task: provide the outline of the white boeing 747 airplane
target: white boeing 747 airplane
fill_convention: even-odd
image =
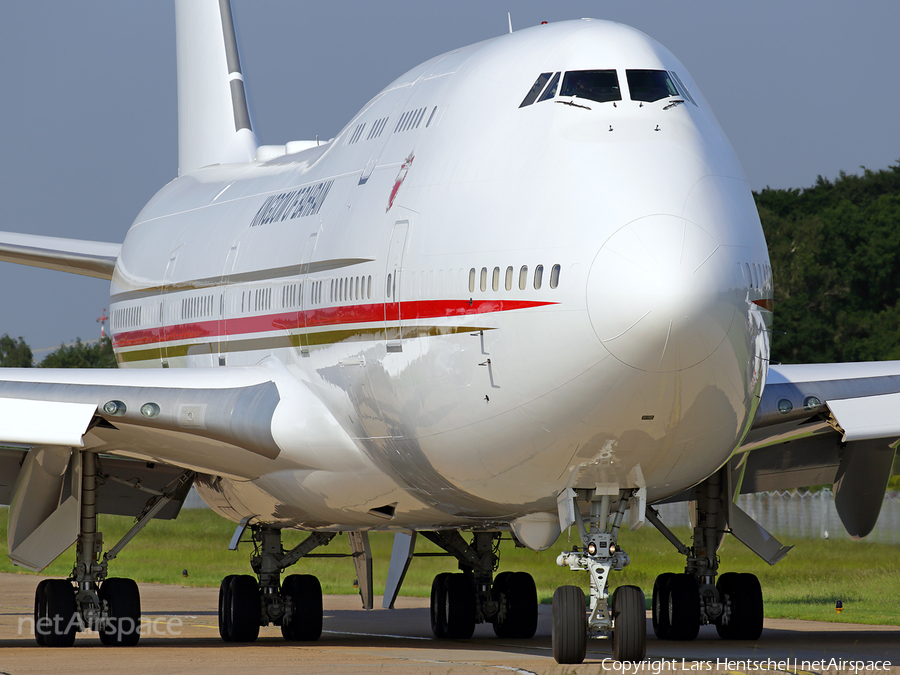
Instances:
[[[742,167],[688,71],[669,51],[642,33],[622,25],[590,19],[535,26],[438,56],[400,76],[364,106],[334,139],[259,147],[251,122],[229,0],[176,0],[179,171],[139,213],[121,245],[8,233],[0,234],[0,260],[110,279],[111,336],[120,370],[8,370],[0,379],[0,502],[9,504],[9,555],[16,564],[39,571],[77,541],[73,575],[40,583],[35,598],[36,640],[47,647],[72,645],[77,630],[96,629],[103,644],[132,645],[139,640],[140,598],[133,580],[109,576],[109,562],[151,518],[174,518],[192,484],[213,510],[239,524],[232,545],[248,534],[256,544],[251,575],[228,576],[220,585],[219,628],[224,641],[254,641],[261,625],[278,624],[287,640],[316,640],[322,630],[322,593],[316,577],[281,573],[341,532],[348,532],[364,607],[373,606],[370,530],[396,532],[384,603],[392,607],[421,535],[458,559],[460,572],[434,578],[430,615],[436,637],[468,638],[478,622],[491,622],[498,636],[528,638],[536,632],[537,598],[530,574],[497,570],[496,543],[503,534],[536,551],[552,548],[563,528],[575,527],[580,545],[557,562],[590,577],[589,603],[578,586],[561,586],[553,599],[553,654],[563,664],[583,661],[587,636],[609,638],[617,660],[640,660],[646,651],[644,594],[632,585],[608,593],[609,575],[631,562],[616,540],[620,528],[651,521],[687,559],[684,572],[662,574],[653,586],[653,629],[661,639],[690,640],[708,623],[725,638],[756,640],[762,631],[763,599],[756,576],[720,570],[715,552],[728,531],[773,565],[788,551],[734,504],[742,493],[834,482],[837,507],[851,536],[866,536],[877,518],[900,432],[900,363],[770,366],[773,279],[763,232]],[[696,515],[692,538],[684,544],[661,521],[653,504],[688,500]],[[96,525],[99,513],[137,515],[134,530],[109,549]],[[302,543],[286,552],[279,536],[286,527],[310,532]]]

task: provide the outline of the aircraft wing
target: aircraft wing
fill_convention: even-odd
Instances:
[[[5,369],[0,372],[0,445],[24,448],[40,446],[80,448],[247,480],[272,469],[272,462],[279,459],[292,425],[285,422],[285,415],[291,411],[295,420],[310,412],[326,416],[328,411],[316,409],[317,398],[280,366],[219,369]]]
[[[147,510],[155,496],[163,494],[177,502],[154,517],[175,517],[196,472],[246,481],[280,468],[321,468],[313,446],[356,449],[313,392],[275,361],[271,366],[212,369],[3,369],[0,373],[0,504],[10,504],[9,551],[15,563],[37,570],[44,568],[76,538],[81,448],[97,452],[101,484],[98,494],[99,513],[137,515]]]
[[[771,366],[765,390],[751,428],[738,455],[731,460],[732,475],[741,493],[786,489],[833,483],[837,510],[852,537],[864,537],[875,525],[892,468],[896,447],[900,438],[900,361],[884,362]]]
[[[71,239],[7,232],[0,232],[0,261],[17,263],[37,267],[72,273],[108,280],[112,278],[114,268],[121,248],[119,244]]]

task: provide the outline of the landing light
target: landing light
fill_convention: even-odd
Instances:
[[[809,396],[804,399],[804,409],[808,411],[812,411],[821,406],[821,402],[820,399],[814,396]]]
[[[140,411],[143,416],[147,418],[153,418],[157,417],[160,413],[160,409],[159,405],[155,403],[150,402],[145,404],[141,407]]]
[[[597,547],[595,543],[591,542],[588,546],[588,554],[592,556],[594,556],[595,555],[597,551]]]
[[[126,406],[122,401],[114,400],[110,400],[103,405],[103,412],[111,416],[123,416],[127,410]]]

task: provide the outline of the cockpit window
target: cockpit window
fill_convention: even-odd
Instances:
[[[670,71],[669,73],[673,79],[676,86],[680,94],[687,100],[691,103],[697,106],[697,104],[685,86],[676,72]]]
[[[538,77],[530,90],[522,102],[519,107],[524,107],[532,104],[544,88],[552,73],[541,73]]]
[[[631,98],[635,101],[653,102],[666,98],[680,95],[672,79],[667,71],[657,70],[625,70]]]
[[[538,102],[539,102],[551,99],[556,95],[557,86],[559,81],[560,73],[558,72],[554,74],[554,75],[546,89],[539,99]]]
[[[586,70],[584,71],[571,71],[566,73],[563,79],[563,84],[560,92],[560,96],[571,96],[599,102],[617,101],[622,100],[617,74],[615,70]]]

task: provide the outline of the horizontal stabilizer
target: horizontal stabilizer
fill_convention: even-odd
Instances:
[[[38,235],[4,232],[0,232],[0,261],[15,263],[109,280],[112,276],[121,248],[120,244],[51,237]]]

